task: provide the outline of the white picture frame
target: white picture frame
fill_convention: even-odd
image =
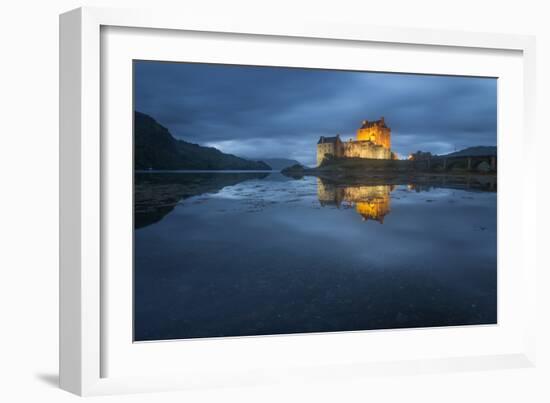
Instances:
[[[211,20],[146,10],[124,10],[83,7],[60,16],[60,386],[78,395],[90,395],[207,387],[218,385],[249,385],[287,381],[365,376],[372,374],[403,374],[533,366],[535,362],[535,301],[536,281],[534,196],[536,175],[520,175],[507,165],[513,149],[517,158],[528,162],[534,154],[535,41],[529,36],[376,27],[307,22],[299,25],[281,21]],[[449,61],[433,68],[429,73],[474,75],[494,71],[497,59],[503,55],[502,62],[506,86],[499,101],[508,112],[499,117],[499,157],[499,239],[499,265],[518,266],[515,270],[499,271],[499,291],[515,283],[513,301],[522,301],[514,311],[499,297],[499,317],[505,322],[496,327],[454,328],[435,330],[364,332],[324,335],[300,335],[276,337],[230,338],[204,341],[151,343],[146,347],[134,348],[123,327],[117,328],[116,323],[127,324],[129,298],[124,283],[128,277],[111,275],[106,232],[116,214],[105,214],[114,208],[111,193],[118,189],[128,189],[128,170],[115,175],[109,159],[128,142],[112,142],[115,127],[127,134],[129,121],[111,119],[115,110],[125,116],[128,109],[128,81],[120,80],[121,86],[112,91],[116,85],[105,77],[119,78],[134,55],[127,44],[141,29],[140,45],[151,54],[156,40],[159,44],[153,58],[181,60],[183,55],[166,53],[186,33],[192,33],[195,39],[214,34],[216,42],[228,42],[234,38],[251,38],[257,45],[266,40],[273,44],[295,42],[303,48],[314,41],[335,51],[348,45],[359,53],[362,46],[397,47],[392,63],[409,47],[437,64],[432,51],[449,53]],[[406,339],[421,352],[413,356],[398,347],[390,357],[384,347],[377,359],[364,359],[360,354],[346,359],[330,353],[339,345],[360,346],[367,338],[372,343],[402,345]],[[242,49],[234,51],[242,61],[269,65],[274,59],[261,59],[261,52],[245,52],[249,42],[242,40]],[[464,57],[456,51],[471,53],[479,62],[460,67],[450,59]],[[201,360],[201,354],[214,348],[219,355],[218,361]],[[462,344],[452,351],[438,340],[462,339]],[[109,293],[123,288],[121,305],[114,305]],[[150,368],[161,364],[167,371],[142,371],[139,363]],[[423,72],[422,65],[409,64],[403,71]],[[291,359],[278,359],[285,351],[302,352]],[[184,363],[166,358],[175,354],[187,357]],[[515,192],[507,183],[513,183],[530,192]],[[227,55],[219,54],[215,61],[232,62]],[[390,69],[384,63],[374,66],[371,62],[372,69]],[[114,54],[122,60],[112,65],[105,58],[115,59]],[[515,207],[518,215],[511,217],[506,213]],[[132,232],[120,222],[119,231]],[[190,39],[188,53],[195,48]],[[253,360],[263,356],[264,363]],[[330,64],[318,67],[342,67]],[[522,112],[510,116],[519,107]],[[494,349],[486,347],[493,341]]]

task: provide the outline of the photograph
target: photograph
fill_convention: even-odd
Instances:
[[[497,324],[497,78],[452,76],[133,60],[134,144],[134,341],[356,331],[470,325]]]
[[[28,0],[3,4],[2,93],[4,101],[3,186],[3,283],[2,402],[72,403],[91,397],[94,402],[153,403],[323,403],[372,401],[376,403],[550,402],[550,314],[549,269],[550,188],[545,183],[550,145],[550,91],[550,26],[544,2],[462,2],[454,7],[437,0],[364,2],[232,1],[115,0],[51,1]]]

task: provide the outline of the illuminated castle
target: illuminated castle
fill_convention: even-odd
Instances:
[[[319,166],[323,160],[328,156],[339,158],[353,157],[377,159],[392,159],[393,155],[391,151],[391,129],[385,124],[384,117],[379,120],[371,122],[365,120],[357,131],[356,140],[342,141],[339,135],[332,137],[327,137],[321,136],[317,144],[317,165]]]

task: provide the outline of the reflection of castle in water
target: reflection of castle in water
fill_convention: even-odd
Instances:
[[[383,224],[384,217],[390,212],[390,192],[394,189],[394,185],[367,185],[345,186],[338,186],[324,181],[318,177],[317,189],[318,200],[322,206],[331,205],[335,205],[339,208],[342,203],[348,203],[356,208],[354,209],[362,216],[364,220],[375,220]]]

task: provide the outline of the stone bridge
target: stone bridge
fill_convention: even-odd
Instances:
[[[464,169],[468,171],[479,171],[480,166],[482,163],[486,163],[489,171],[493,172],[497,170],[497,155],[482,155],[478,156],[436,156],[423,160],[417,162],[423,162],[427,165],[426,169],[448,171],[455,169],[456,168]]]

